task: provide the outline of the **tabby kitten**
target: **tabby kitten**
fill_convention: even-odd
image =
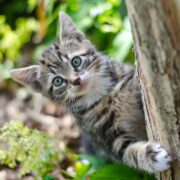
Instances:
[[[164,148],[160,144],[148,142],[145,127],[145,123],[139,86],[137,77],[134,70],[131,66],[123,64],[118,64],[97,51],[90,41],[86,39],[83,33],[78,30],[70,18],[64,13],[60,13],[60,36],[58,42],[53,44],[44,51],[39,65],[33,65],[28,67],[17,69],[11,71],[12,77],[19,82],[23,84],[31,87],[35,90],[40,92],[44,95],[60,105],[63,105],[76,119],[78,124],[83,131],[88,134],[92,142],[105,153],[107,157],[116,161],[122,162],[130,166],[150,172],[154,172],[166,170],[170,165],[172,158]]]

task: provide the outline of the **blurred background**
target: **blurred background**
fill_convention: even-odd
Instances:
[[[0,0],[0,128],[0,144],[3,145],[0,149],[0,180],[8,179],[13,180],[22,179],[32,179],[37,178],[49,180],[58,179],[62,180],[65,179],[115,179],[119,180],[132,179],[152,179],[154,178],[123,166],[115,164],[108,164],[103,160],[91,155],[93,151],[85,136],[81,134],[72,117],[64,111],[62,107],[58,107],[53,103],[47,99],[16,83],[10,77],[9,70],[13,68],[26,66],[32,64],[37,63],[44,48],[54,42],[58,36],[59,32],[58,12],[63,11],[69,14],[76,24],[96,46],[98,50],[120,62],[134,63],[134,56],[132,50],[133,42],[127,12],[124,1],[116,0],[24,0]]]

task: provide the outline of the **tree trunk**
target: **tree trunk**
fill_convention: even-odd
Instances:
[[[131,24],[134,39],[136,59],[138,75],[140,80],[143,103],[145,114],[147,131],[149,139],[155,141],[159,142],[176,157],[170,170],[156,174],[158,179],[167,180],[180,180],[180,106],[180,0],[126,0],[126,3]]]

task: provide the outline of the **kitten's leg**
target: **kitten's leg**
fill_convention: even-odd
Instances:
[[[169,168],[172,160],[171,156],[168,153],[160,144],[148,142],[144,142],[131,139],[118,138],[114,141],[113,146],[113,152],[115,153],[115,157],[121,156],[123,162],[128,165],[137,168],[142,169],[149,172],[156,172],[165,170]]]

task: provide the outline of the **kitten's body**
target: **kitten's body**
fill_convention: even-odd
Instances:
[[[135,75],[134,70],[126,65],[120,65],[111,61],[108,63],[108,67],[111,72],[110,72],[109,76],[116,79],[115,82],[108,91],[107,95],[103,96],[100,100],[96,101],[88,106],[89,107],[84,107],[82,103],[81,108],[77,108],[76,104],[78,101],[75,102],[75,104],[71,104],[75,110],[70,110],[76,118],[77,122],[84,132],[88,133],[90,137],[92,142],[106,154],[113,159],[121,161],[122,159],[124,149],[130,144],[138,140],[145,140],[146,136],[145,125],[140,92],[139,89],[138,81]]]
[[[84,103],[80,103],[77,101],[71,104],[70,112],[76,117],[77,122],[84,132],[88,133],[93,140],[93,141],[110,155],[113,148],[116,148],[112,145],[120,138],[124,141],[132,139],[133,140],[139,139],[146,140],[146,133],[145,128],[143,111],[141,101],[141,97],[137,78],[135,77],[134,70],[126,65],[120,65],[110,61],[107,67],[111,71],[109,75],[116,79],[115,81],[108,90],[106,95],[105,95],[100,99],[87,106],[84,106]],[[77,104],[80,104],[78,108]],[[124,136],[124,140],[122,139]],[[113,152],[112,155],[113,158]]]
[[[78,31],[69,17],[62,12],[60,16],[61,24],[61,30],[60,43],[53,45],[44,51],[42,58],[41,65],[33,66],[12,71],[12,74],[15,79],[24,84],[28,84],[35,89],[42,92],[46,96],[58,103],[65,106],[75,117],[79,125],[84,132],[88,134],[92,142],[105,153],[107,157],[118,161],[122,161],[127,164],[150,172],[162,171],[168,168],[171,159],[166,150],[158,144],[145,141],[147,137],[146,138],[145,124],[141,98],[138,80],[134,70],[131,66],[123,64],[118,64],[101,54],[97,52],[93,45],[86,39],[82,33]],[[81,63],[78,67],[74,66],[79,62]],[[54,78],[56,81],[54,84]]]

